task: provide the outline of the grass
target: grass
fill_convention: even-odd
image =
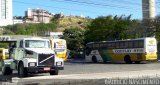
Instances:
[[[58,30],[61,30],[62,31],[67,28],[78,28],[85,29],[85,27],[86,27],[88,23],[90,23],[91,20],[89,19],[84,18],[80,17],[70,16],[66,16],[61,18],[58,20]]]

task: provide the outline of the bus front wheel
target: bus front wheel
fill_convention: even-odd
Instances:
[[[128,55],[124,57],[124,59],[125,63],[130,64],[132,63],[130,56],[129,57]]]
[[[97,59],[96,56],[92,56],[92,62],[97,63]]]

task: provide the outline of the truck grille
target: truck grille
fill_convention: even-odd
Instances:
[[[54,66],[54,55],[52,54],[39,54],[38,57],[38,66]]]

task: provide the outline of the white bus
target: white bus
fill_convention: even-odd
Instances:
[[[127,63],[133,63],[131,62],[140,63],[142,61],[146,61],[157,60],[157,43],[155,38],[151,37],[148,37],[146,38],[131,39],[125,40],[110,41],[94,42],[88,43],[86,46],[86,55],[85,57],[86,61],[99,62],[116,61],[125,61]]]
[[[53,51],[54,50],[56,54],[57,57],[62,58],[63,58],[64,61],[68,60],[67,59],[67,45],[66,40],[62,39],[50,39],[51,43],[51,47]]]

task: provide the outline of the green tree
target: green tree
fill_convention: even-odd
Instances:
[[[66,29],[64,30],[64,34],[63,38],[66,39],[67,43],[67,45],[68,49],[77,51],[79,48],[83,48],[84,40],[84,31],[80,29],[74,28],[69,28],[71,29]]]
[[[137,21],[135,20],[131,20],[130,17],[132,16],[124,17],[123,19],[123,16],[117,17],[118,16],[111,17],[113,16],[108,16],[104,17],[99,17],[92,21],[90,25],[89,24],[85,33],[85,42],[88,43],[86,42],[102,41],[110,40],[125,39],[134,37],[134,34],[132,34],[131,29],[132,31],[136,22],[137,24]]]
[[[20,35],[44,35],[45,32],[55,31],[57,27],[58,26],[54,23],[47,23],[49,24],[42,23],[34,24],[28,23],[30,24],[25,23],[27,24],[18,24],[7,26],[4,28],[9,31],[9,30],[15,34]]]

